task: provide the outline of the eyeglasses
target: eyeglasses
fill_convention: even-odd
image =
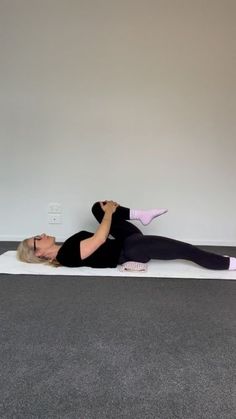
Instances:
[[[38,241],[42,239],[43,238],[39,235],[33,237],[34,248],[34,252],[35,252],[37,248],[36,247],[36,241]]]

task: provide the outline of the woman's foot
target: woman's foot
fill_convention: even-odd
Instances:
[[[230,257],[229,271],[230,270],[236,270],[236,258],[232,257]]]
[[[130,212],[130,220],[137,220],[141,221],[143,225],[147,225],[155,218],[164,214],[168,212],[168,209],[160,209],[142,210],[135,210],[131,209]]]

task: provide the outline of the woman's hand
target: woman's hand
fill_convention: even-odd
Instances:
[[[102,209],[105,213],[109,213],[113,214],[116,210],[119,205],[119,204],[113,201],[102,201],[104,202],[100,202],[100,204]]]
[[[85,259],[93,254],[99,247],[105,243],[109,235],[112,219],[113,214],[116,210],[118,206],[117,202],[111,201],[104,201],[99,203],[104,212],[103,218],[97,230],[93,236],[80,242],[80,250],[81,260]]]

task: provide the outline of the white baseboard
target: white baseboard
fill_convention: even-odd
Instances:
[[[236,247],[236,240],[232,241],[233,240],[208,240],[204,239],[196,241],[196,240],[185,239],[181,238],[180,240],[185,241],[194,245],[199,246],[217,246]],[[0,235],[0,242],[3,241],[7,241],[11,242],[15,241],[18,242],[26,238],[21,236],[4,235]],[[57,242],[63,242],[69,237],[57,237]],[[179,240],[175,237],[173,237],[173,238]]]
[[[0,235],[0,242],[6,241],[11,242],[19,242],[23,240],[28,237],[7,235]],[[65,241],[68,237],[57,237],[57,242],[61,242]]]

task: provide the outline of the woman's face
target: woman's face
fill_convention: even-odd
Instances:
[[[43,234],[39,235],[37,235],[28,239],[28,245],[33,249],[34,249],[35,254],[37,255],[42,252],[50,248],[55,242],[55,237],[46,235],[44,232]]]

